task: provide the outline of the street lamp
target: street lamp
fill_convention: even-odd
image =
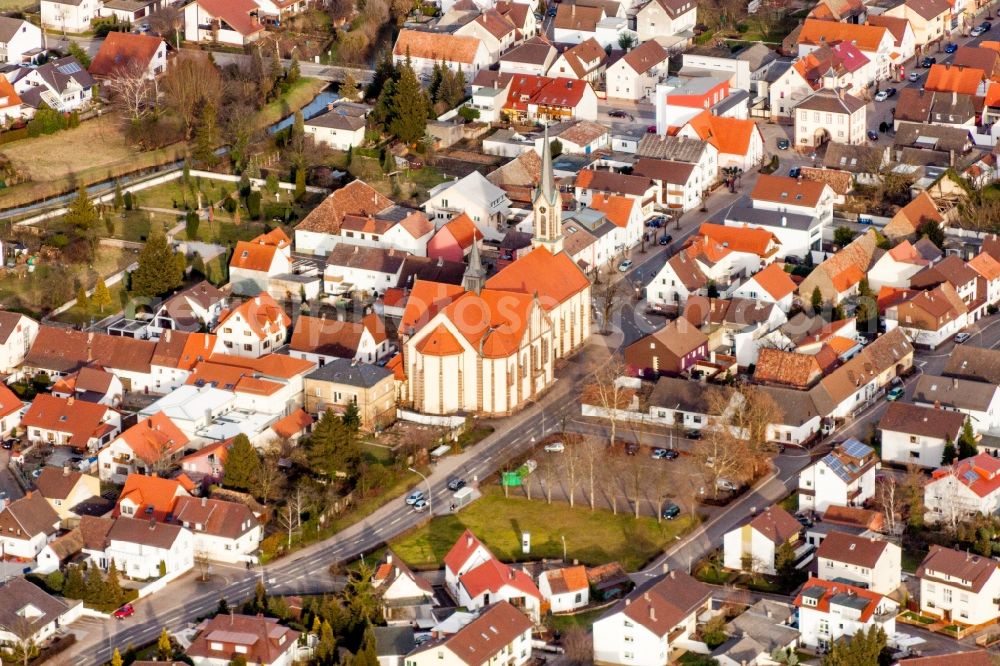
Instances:
[[[433,515],[433,510],[431,492],[431,487],[427,478],[424,474],[418,471],[412,467],[409,467],[408,469],[419,476],[423,479],[427,487],[428,514]]]

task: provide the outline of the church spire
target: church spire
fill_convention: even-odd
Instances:
[[[539,185],[534,194],[532,203],[533,207],[533,236],[532,243],[534,247],[546,247],[553,254],[561,252],[563,248],[561,225],[562,209],[562,202],[560,194],[555,182],[552,161],[551,147],[548,134],[548,128],[546,125],[543,141],[541,174]]]
[[[473,234],[473,242],[470,253],[468,257],[468,264],[463,276],[463,280],[462,285],[465,290],[478,294],[482,291],[485,281],[485,271],[483,267],[480,255],[478,241]]]

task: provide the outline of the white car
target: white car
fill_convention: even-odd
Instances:
[[[880,90],[874,97],[875,102],[883,102],[887,100],[889,96],[885,90]]]
[[[544,451],[551,453],[560,453],[564,452],[565,448],[564,443],[560,442],[553,442],[544,446]]]
[[[985,33],[985,29],[981,26],[976,26],[969,33],[971,37],[977,37]]]
[[[738,488],[735,483],[723,478],[719,478],[716,482],[716,487],[721,490],[726,491],[733,492],[737,490]]]
[[[405,503],[408,505],[415,506],[417,502],[426,500],[423,491],[415,490],[408,495],[405,499]]]
[[[632,266],[634,262],[630,259],[626,259],[619,264],[618,269],[621,272],[627,272]]]
[[[429,506],[429,504],[426,499],[421,498],[417,500],[417,501],[413,503],[413,510],[419,512],[427,510]]]

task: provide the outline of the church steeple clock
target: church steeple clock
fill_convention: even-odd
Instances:
[[[557,254],[563,250],[563,240],[561,227],[562,203],[559,191],[555,184],[550,143],[548,137],[548,130],[546,126],[542,155],[542,166],[540,182],[533,196],[533,233],[532,244],[534,248],[545,247],[553,254]]]

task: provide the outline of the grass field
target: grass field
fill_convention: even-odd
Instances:
[[[517,497],[505,498],[500,487],[486,486],[482,497],[455,515],[437,517],[428,524],[391,544],[396,553],[412,566],[423,568],[436,568],[465,529],[470,529],[503,561],[537,560],[543,558],[563,558],[563,536],[567,557],[592,565],[618,560],[627,570],[636,570],[660,552],[679,535],[687,531],[693,523],[689,516],[659,523],[652,517],[642,517],[637,520],[630,513],[614,515],[606,511],[592,511],[586,506],[571,508],[567,505]],[[531,553],[525,556],[521,550],[521,532],[531,533]]]
[[[111,297],[111,305],[105,308],[102,313],[97,307],[89,306],[83,307],[79,304],[53,318],[54,320],[75,325],[84,324],[89,324],[93,321],[98,321],[119,310],[124,306],[125,293],[123,282],[119,282],[107,287]]]
[[[300,109],[310,102],[321,91],[330,84],[326,81],[309,78],[301,78],[293,84],[286,95],[264,106],[258,114],[256,121],[257,126],[263,128],[271,125]]]

